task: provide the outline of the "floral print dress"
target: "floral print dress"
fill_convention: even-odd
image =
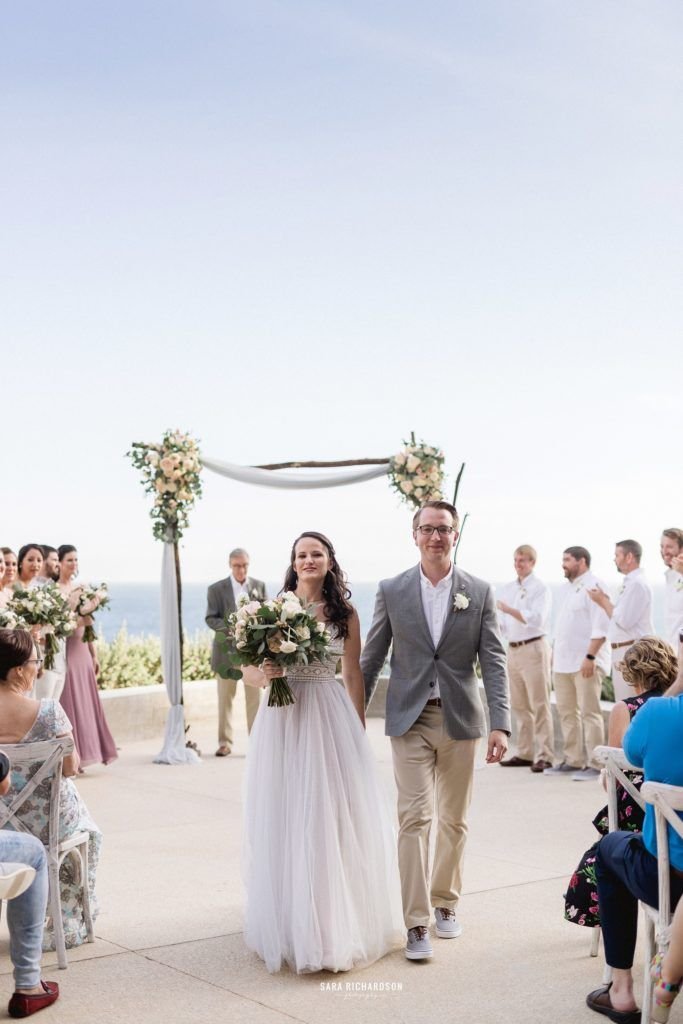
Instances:
[[[60,794],[60,823],[59,836],[61,841],[77,832],[89,832],[88,856],[89,860],[89,888],[91,913],[93,920],[97,917],[98,908],[94,890],[96,872],[102,837],[72,779],[62,778]],[[83,914],[81,887],[79,883],[80,859],[75,851],[65,857],[60,869],[60,884],[63,922],[67,949],[88,941]],[[58,701],[46,699],[40,702],[39,712],[33,725],[21,742],[28,743],[50,740],[71,732],[71,723]],[[47,845],[49,820],[50,780],[44,780],[17,812],[17,816],[31,833]],[[4,799],[7,804],[22,790],[39,769],[39,764],[12,769],[12,789]],[[53,950],[55,946],[52,918],[48,916],[43,941],[43,950]]]
[[[583,856],[569,883],[565,897],[565,919],[579,925],[587,927],[600,927],[597,885],[595,869],[597,841]],[[617,797],[618,829],[623,831],[641,832],[644,820],[644,812],[623,787],[617,784]],[[649,690],[639,695],[627,698],[622,702],[626,705],[631,720],[644,704],[653,697],[662,695],[660,690]],[[608,809],[606,805],[591,822],[602,837],[608,833]],[[642,772],[630,771],[625,774],[639,791],[644,777]]]

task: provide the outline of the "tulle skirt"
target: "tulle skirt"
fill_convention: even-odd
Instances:
[[[247,898],[245,941],[265,962],[268,971],[277,972],[285,962],[295,972],[342,971],[372,963],[404,941],[395,837],[371,748],[355,710],[342,685],[334,680],[290,682],[297,703],[286,708],[270,708],[262,702],[250,736],[246,770],[244,863]]]

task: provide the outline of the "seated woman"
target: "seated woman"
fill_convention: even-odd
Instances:
[[[619,667],[626,682],[633,687],[634,695],[616,703],[610,714],[608,729],[608,746],[621,748],[623,737],[635,715],[652,697],[660,696],[676,679],[676,659],[670,646],[657,637],[645,637],[628,648]],[[600,925],[595,873],[596,843],[583,856],[570,881],[565,897],[565,919],[580,926],[595,927]],[[638,833],[643,828],[644,812],[624,788],[617,784],[618,829]],[[608,816],[606,805],[593,820],[593,824],[602,837],[608,833]],[[643,781],[642,772],[626,772],[627,777],[639,791]]]
[[[633,993],[632,967],[636,941],[638,906],[639,899],[653,907],[658,907],[658,879],[657,848],[654,807],[647,805],[642,834],[617,830],[604,837],[597,846],[595,866],[597,891],[606,962],[612,969],[612,982],[590,993],[585,1000],[590,1009],[622,1024],[637,1024],[640,1020]],[[653,781],[683,787],[683,696],[648,701],[635,717],[623,738],[623,749],[628,760],[643,771],[645,781]],[[671,906],[675,908],[683,892],[683,840],[669,827],[670,882]]]
[[[33,743],[71,734],[71,725],[60,704],[52,700],[37,701],[28,696],[33,687],[40,660],[33,639],[27,631],[0,629],[0,743]],[[89,889],[92,918],[96,918],[97,908],[94,892],[95,878],[102,837],[70,777],[64,777],[61,782],[60,803],[60,840],[80,831],[87,831],[89,835]],[[65,858],[60,870],[62,913],[67,948],[77,946],[87,940],[79,878],[80,863],[73,860],[79,856],[73,852]],[[38,786],[31,799],[24,803],[17,815],[30,832],[46,843],[48,838],[49,781]],[[12,769],[12,785],[6,803],[25,786],[31,775],[31,769],[25,765]],[[74,753],[64,758],[63,776],[74,776],[78,770],[78,755]],[[48,918],[43,944],[45,949],[55,949],[52,921]]]

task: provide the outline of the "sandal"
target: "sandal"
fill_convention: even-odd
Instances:
[[[670,1009],[680,990],[682,978],[678,983],[667,983],[663,981],[661,975],[663,954],[659,951],[653,959],[650,972],[653,983],[653,997],[652,1020],[660,1024],[665,1024],[668,1020]]]

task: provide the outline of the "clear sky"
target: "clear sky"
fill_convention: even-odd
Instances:
[[[205,453],[239,463],[390,455],[410,431],[445,449],[452,476],[467,461],[461,507],[471,513],[459,561],[473,573],[497,580],[511,575],[512,549],[522,541],[538,546],[540,575],[557,580],[562,547],[580,542],[593,550],[595,567],[610,578],[613,541],[630,535],[642,540],[651,577],[658,577],[660,528],[683,523],[681,423],[682,75],[683,10],[679,2],[523,0],[348,2],[118,0],[110,3],[24,1],[3,7],[0,26],[2,246],[0,250],[3,451],[1,543],[75,542],[89,579],[150,580],[159,576],[160,545],[152,539],[147,500],[124,453],[132,439],[156,440],[169,425],[196,434]],[[294,535],[305,527],[328,531],[353,579],[371,580],[398,572],[414,559],[408,514],[383,481],[315,493],[263,491],[206,474],[204,499],[193,515],[182,556],[188,581],[220,577],[226,551],[237,543],[249,547],[256,576],[278,578]]]

